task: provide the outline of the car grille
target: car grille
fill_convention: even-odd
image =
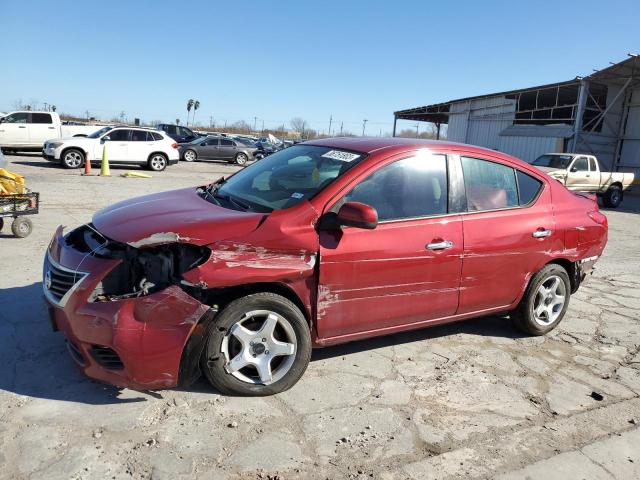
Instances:
[[[97,363],[103,367],[110,370],[122,370],[124,366],[119,356],[113,349],[107,347],[95,345],[90,349],[90,353]]]
[[[45,295],[52,303],[62,306],[65,304],[69,293],[86,277],[87,273],[71,270],[61,266],[55,262],[47,255],[44,263],[43,280],[43,287]]]

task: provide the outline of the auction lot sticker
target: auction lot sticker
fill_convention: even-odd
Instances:
[[[336,150],[332,150],[322,155],[322,157],[328,158],[332,159],[346,162],[350,162],[360,157],[360,155],[354,153]]]

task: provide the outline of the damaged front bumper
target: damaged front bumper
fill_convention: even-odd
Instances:
[[[82,251],[69,245],[59,226],[46,253],[43,275],[43,285],[45,297],[50,306],[51,321],[66,336],[70,355],[87,376],[121,387],[126,387],[140,390],[170,388],[184,383],[185,377],[193,379],[199,356],[201,340],[205,338],[205,329],[213,314],[211,309],[176,284],[162,285],[149,291],[139,291],[134,296],[122,295],[110,297],[105,295],[103,281],[126,260],[106,258]]]

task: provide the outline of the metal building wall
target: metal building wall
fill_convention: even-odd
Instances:
[[[515,117],[516,102],[503,96],[485,98],[453,103],[450,108],[447,138],[452,141],[467,143],[498,150],[500,142],[499,134],[504,129],[512,124]]]
[[[529,163],[533,162],[537,157],[545,153],[563,152],[564,138],[548,137],[536,137],[514,136],[501,136],[500,141],[499,150],[503,152],[521,159]]]
[[[640,179],[640,87],[633,89],[628,100],[626,109],[628,112],[627,116],[626,127],[623,132],[620,162],[618,164],[620,171],[630,171],[635,173],[636,179]]]

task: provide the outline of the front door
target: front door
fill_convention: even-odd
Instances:
[[[201,145],[198,149],[198,157],[206,159],[214,159],[218,158],[218,148],[219,140],[216,138],[207,138]]]
[[[569,167],[566,182],[566,186],[574,190],[583,191],[589,190],[591,182],[591,177],[592,173],[589,169],[589,164],[587,156],[580,156],[575,159]]]
[[[28,125],[29,113],[25,112],[16,112],[5,117],[0,125],[0,146],[27,146],[29,143]]]
[[[109,162],[126,162],[128,159],[128,154],[130,139],[130,129],[116,129],[111,131],[106,135],[110,138],[104,144]]]
[[[381,167],[358,184],[344,197],[330,208],[336,212],[345,201],[358,201],[374,207],[378,211],[379,224],[373,231],[347,227],[334,231],[320,231],[320,257],[317,317],[318,336],[324,339],[446,317],[454,314],[458,304],[462,246],[462,223],[459,215],[447,215],[447,161],[445,155],[430,155],[401,159]]]

